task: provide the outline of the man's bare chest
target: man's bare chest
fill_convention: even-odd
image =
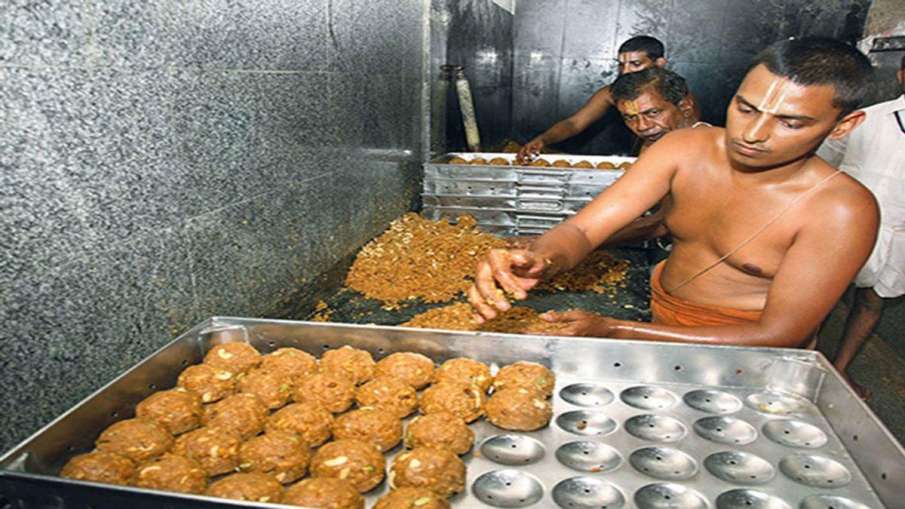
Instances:
[[[786,195],[773,195],[763,192],[742,192],[723,186],[702,187],[675,191],[668,202],[665,220],[679,255],[696,258],[695,264],[719,259],[727,255],[726,264],[752,276],[770,278],[777,272],[784,256],[793,242],[798,223],[797,210],[786,208],[790,201]]]

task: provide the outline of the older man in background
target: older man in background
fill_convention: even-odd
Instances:
[[[696,115],[686,82],[682,77],[671,71],[657,67],[634,73],[624,74],[611,85],[613,99],[625,123],[637,138],[639,142],[635,152],[641,153],[666,134],[677,129],[702,125],[710,125],[703,122],[695,122]],[[640,241],[658,239],[669,234],[663,222],[665,210],[659,206],[653,213],[639,217],[607,239],[605,246],[631,245]],[[653,256],[663,256],[664,250],[658,253],[651,251]]]
[[[695,125],[694,101],[690,97],[685,79],[673,72],[659,67],[655,67],[635,73],[625,74],[615,81],[611,87],[612,98],[626,125],[637,137],[640,143],[638,151],[642,152],[670,131]]]
[[[603,117],[610,108],[615,105],[610,84],[595,92],[592,96],[579,110],[569,117],[558,122],[547,130],[524,145],[519,152],[517,157],[519,162],[524,162],[540,153],[547,146],[569,139],[581,133]],[[620,76],[653,68],[663,68],[668,64],[663,43],[657,39],[649,36],[636,36],[625,41],[618,49],[619,72]],[[699,120],[700,114],[694,97],[688,93],[688,100],[692,108],[694,121]]]

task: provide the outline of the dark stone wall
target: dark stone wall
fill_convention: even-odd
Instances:
[[[0,308],[0,388],[0,452],[13,445],[194,323],[212,315],[277,316],[306,299],[313,280],[385,228],[391,219],[410,209],[419,189],[424,2],[391,0],[192,0],[66,2],[13,0],[0,7]]]
[[[874,0],[869,11],[864,33],[864,37],[859,46],[862,50],[867,51],[872,47],[875,38],[884,37],[905,36],[905,0]],[[896,73],[900,66],[905,51],[894,51],[890,52],[868,53],[875,68],[873,93],[869,102],[874,103],[881,102],[892,99],[902,94],[903,90],[896,80]]]
[[[664,41],[671,68],[685,77],[702,106],[704,120],[721,124],[725,117],[725,108],[753,55],[776,39],[792,36],[820,35],[838,37],[855,42],[862,34],[871,0],[523,0],[518,3],[515,22],[513,111],[514,135],[524,143],[559,120],[573,114],[596,90],[616,79],[616,50],[623,41],[634,35],[652,35]],[[614,112],[594,126],[590,132],[560,145],[567,152],[607,154],[630,150],[630,136]]]
[[[482,148],[486,150],[499,148],[512,133],[513,31],[513,14],[490,0],[432,0],[431,27],[432,46],[431,51],[431,66],[435,117],[432,121],[443,125],[435,125],[436,141],[445,140],[447,145],[436,144],[433,148],[435,153],[464,150],[466,146],[465,134],[454,84],[450,83],[448,89],[439,81],[441,64],[464,65],[474,100]]]

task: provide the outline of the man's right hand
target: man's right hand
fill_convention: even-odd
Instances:
[[[480,323],[496,317],[499,311],[505,311],[511,308],[504,291],[519,300],[526,299],[528,291],[536,286],[549,268],[552,262],[532,251],[523,249],[492,249],[486,258],[478,263],[475,281],[468,291],[468,300],[476,312],[475,319]]]
[[[529,162],[539,155],[546,145],[544,141],[539,136],[524,145],[519,151],[516,158],[516,162],[520,164],[525,164]]]

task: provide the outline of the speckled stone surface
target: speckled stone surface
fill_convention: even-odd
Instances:
[[[257,137],[262,140],[261,151],[252,155],[259,160],[269,160],[274,157],[284,157],[302,147],[331,147],[340,145],[339,131],[342,127],[332,118],[331,94],[329,86],[329,76],[323,73],[298,73],[278,74],[261,74],[254,77],[257,96],[254,103],[256,120]],[[240,144],[236,149],[243,150]]]
[[[12,206],[30,210],[12,217],[19,225],[6,272],[10,274],[33,262],[45,268],[55,267],[70,257],[126,239],[137,232],[172,226],[181,220],[218,209],[298,174],[287,174],[281,161],[294,155],[300,145],[332,145],[339,127],[328,121],[331,105],[324,75],[313,73],[233,73],[218,71],[178,70],[157,72],[141,70],[36,70],[10,69],[0,71],[5,83],[0,96],[9,107],[7,121],[0,128],[0,163],[11,170],[0,175]]]
[[[328,82],[332,106],[331,115],[337,128],[336,134],[339,147],[357,147],[361,145],[364,135],[364,126],[363,111],[365,107],[361,102],[364,95],[364,91],[367,86],[366,80],[360,75],[355,75],[348,73],[329,73]]]
[[[288,185],[283,189],[244,203],[239,203],[193,221],[183,233],[191,247],[191,265],[195,284],[198,306],[202,314],[238,314],[254,316],[272,316],[274,312],[289,306],[298,288],[311,278],[327,270],[337,259],[350,255],[366,242],[381,232],[392,219],[408,210],[417,181],[418,167],[403,161],[383,161],[370,158],[365,150],[352,157],[332,156],[320,175]],[[400,199],[386,201],[385,196],[401,194]],[[219,246],[215,252],[209,245]]]
[[[39,425],[60,414],[79,400],[167,342],[170,337],[169,327],[192,323],[200,319],[195,311],[190,269],[183,264],[187,248],[172,232],[164,230],[139,237],[59,266],[38,277],[21,277],[11,282],[4,282],[5,297],[2,303],[4,346],[0,351],[0,384],[7,388],[4,392],[0,440],[6,447],[36,430]]]
[[[512,138],[511,130],[512,124],[510,116],[488,114],[483,117],[479,124],[481,131],[482,141],[485,145],[485,150],[499,150],[503,141]],[[512,89],[508,87],[477,88],[473,93],[477,101],[482,103],[484,111],[507,111],[511,110],[512,94]]]
[[[165,65],[187,65],[191,60],[193,54],[197,54],[198,40],[192,41],[197,35],[188,29],[193,18],[189,9],[180,2],[153,2],[122,0],[109,0],[101,2],[86,2],[86,14],[96,27],[91,55],[97,62],[122,67],[157,67]],[[192,2],[198,6],[204,2]]]
[[[211,315],[274,316],[296,306],[310,292],[305,286],[349,255],[417,201],[420,173],[422,2],[327,0],[279,0],[261,3],[233,0],[164,1],[30,2],[14,0],[0,7],[0,239],[0,344],[0,387],[13,388],[0,402],[0,451],[9,448],[190,326]]]
[[[321,217],[313,217],[308,233],[291,229],[291,215],[311,216],[313,212],[328,210],[330,197],[320,192],[323,182],[328,181],[329,172],[320,176],[261,195],[256,198],[230,205],[216,212],[192,220],[182,232],[191,248],[189,261],[195,280],[197,299],[200,310],[210,314],[263,316],[274,306],[269,300],[275,297],[281,289],[292,288],[295,272],[310,258],[314,247],[310,238],[307,243],[304,237],[318,238],[323,232],[310,230],[314,228],[330,228],[331,223],[318,221]]]
[[[410,115],[413,108],[417,108],[418,104],[411,100],[403,101],[402,94],[402,78],[398,75],[373,75],[368,79],[364,88],[364,94],[361,99],[363,120],[363,146],[374,148],[402,148],[404,135],[407,124],[406,120]]]
[[[403,12],[412,10],[419,2],[391,0],[373,0],[365,2],[357,0],[327,0],[327,39],[331,45],[331,70],[349,72],[365,72],[377,74],[396,74],[400,71],[404,55],[403,44],[414,44],[411,32],[420,33],[420,26],[411,26],[417,21],[411,16],[404,16]],[[404,19],[409,26],[401,25]]]
[[[37,2],[30,0],[5,0],[0,7],[0,64],[33,65],[78,65],[83,62],[89,30],[83,3],[64,0],[48,0]]]
[[[416,154],[423,154],[422,143],[422,127],[430,120],[422,117],[422,93],[429,93],[430,88],[429,84],[423,82],[420,75],[410,75],[404,71],[400,85],[402,102],[406,106],[406,110],[402,117],[403,126],[402,131],[402,147],[411,147]],[[507,127],[511,132],[511,118],[506,118]],[[507,104],[511,106],[511,101]]]
[[[162,65],[201,66],[224,69],[324,70],[331,65],[330,45],[327,36],[327,0],[277,0],[266,2],[252,2],[237,0],[198,0],[190,2],[137,2],[126,0],[107,0],[102,2],[90,2],[88,13],[96,20],[97,28],[96,42],[98,58],[113,65],[136,67],[154,67]]]

